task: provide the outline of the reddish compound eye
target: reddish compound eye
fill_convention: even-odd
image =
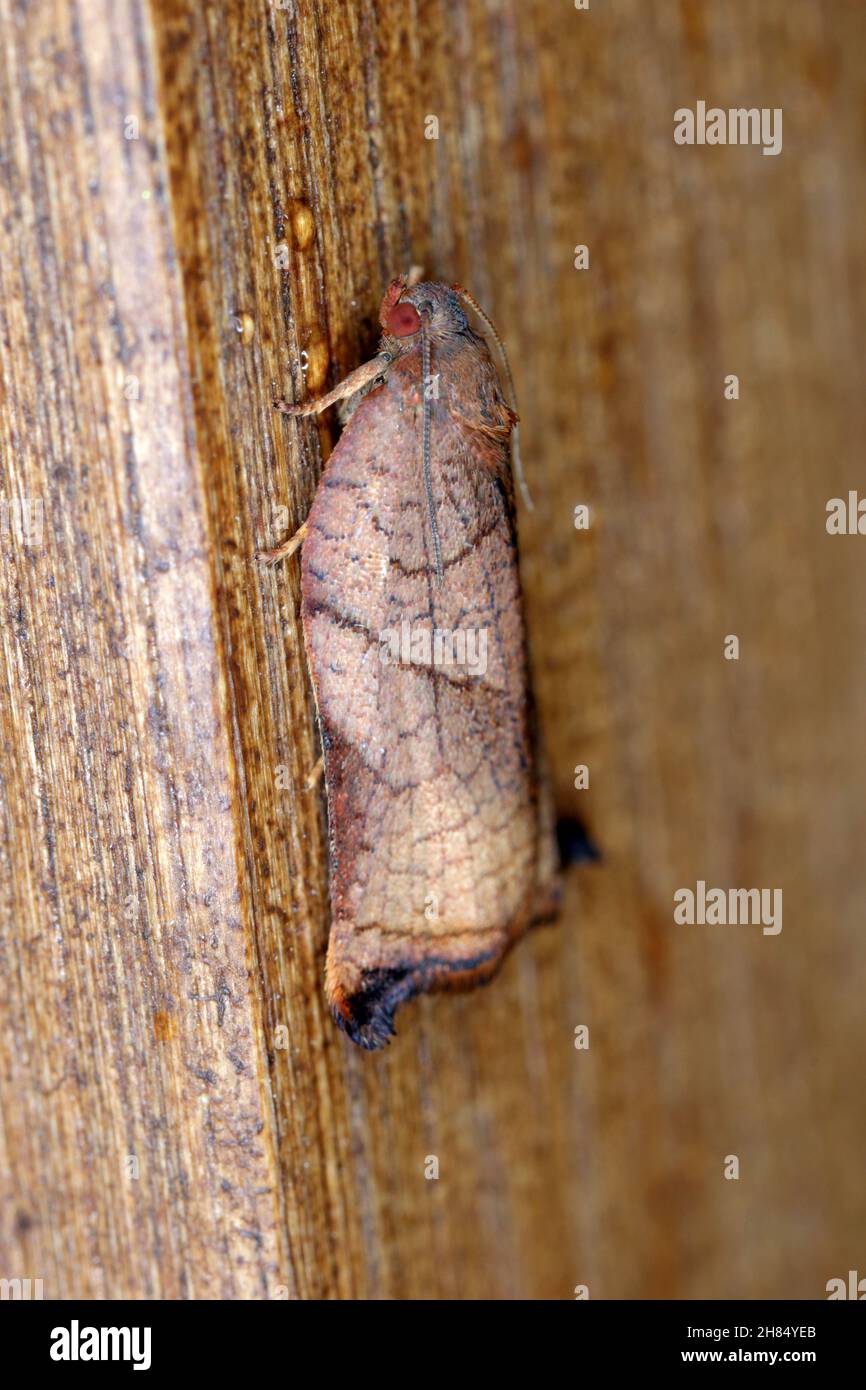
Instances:
[[[390,312],[388,316],[388,331],[393,336],[400,337],[409,336],[417,332],[421,324],[420,314],[410,302],[400,302]]]

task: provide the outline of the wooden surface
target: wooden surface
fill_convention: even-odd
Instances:
[[[862,1101],[866,740],[866,539],[827,537],[825,502],[863,484],[866,227],[864,92],[866,14],[847,0],[593,4],[587,14],[547,0],[203,6],[162,0],[15,5],[0,0],[0,434],[3,498],[44,500],[42,545],[2,536],[0,1276],[44,1279],[45,1297],[568,1297],[583,1283],[594,1297],[822,1297],[827,1280],[864,1262],[866,1118]],[[271,395],[320,391],[370,354],[382,286],[410,263],[467,286],[494,317],[511,351],[536,514],[521,516],[525,583],[540,705],[560,812],[584,818],[604,860],[570,870],[563,921],[523,942],[488,990],[411,1004],[387,1053],[364,1056],[336,1032],[322,1005],[328,917],[323,804],[305,784],[318,750],[300,634],[297,562],[263,577],[252,556],[303,521],[338,423],[280,421]],[[675,146],[672,112],[698,102],[784,108],[784,151]],[[673,893],[697,881],[784,889],[784,930],[674,925]],[[593,509],[588,533],[571,524],[576,503]],[[575,764],[590,765],[590,790],[573,790]],[[740,661],[722,659],[727,633],[740,636]],[[575,244],[590,246],[590,270],[573,269]],[[739,374],[740,400],[723,399],[726,374]],[[576,1025],[590,1027],[589,1051],[573,1048]],[[740,1157],[739,1182],[722,1176],[728,1154]]]

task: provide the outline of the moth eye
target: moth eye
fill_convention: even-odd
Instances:
[[[390,312],[388,316],[388,326],[390,334],[397,337],[409,336],[417,332],[420,327],[421,320],[417,310],[411,303],[403,302],[397,304]]]

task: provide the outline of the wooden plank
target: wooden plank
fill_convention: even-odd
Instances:
[[[529,0],[199,5],[156,0],[148,8],[89,6],[76,27],[58,5],[22,26],[2,12],[4,253],[1,270],[4,495],[45,498],[43,548],[4,543],[4,1127],[3,1267],[84,1296],[569,1297],[580,1282],[596,1297],[816,1297],[863,1257],[862,979],[864,571],[856,540],[827,537],[824,503],[862,482],[865,197],[862,74],[866,21],[855,6],[806,0],[573,8]],[[263,577],[252,557],[302,521],[338,426],[274,418],[272,394],[317,392],[370,354],[382,285],[410,263],[467,286],[494,317],[511,351],[536,514],[521,517],[525,583],[540,702],[560,812],[584,816],[604,860],[570,872],[562,923],[522,943],[489,990],[410,1005],[386,1054],[360,1055],[325,1015],[320,981],[329,919],[322,796],[304,785],[318,752],[300,631],[296,562]],[[699,101],[784,108],[784,152],[674,145],[673,111]],[[784,888],[784,930],[675,926],[673,892],[697,882]],[[121,1173],[125,1153],[145,1158],[138,1187]],[[723,660],[725,634],[740,635],[740,662]],[[590,531],[574,531],[573,507],[592,507]],[[590,765],[590,790],[574,791],[574,764]],[[590,245],[590,271],[573,269],[575,244]],[[141,117],[141,140],[122,140],[127,114]],[[740,375],[740,400],[724,401],[727,373]],[[577,1024],[590,1026],[590,1051],[573,1048]],[[740,1181],[722,1176],[729,1153],[740,1156]]]
[[[150,34],[136,6],[95,4],[77,12],[58,3],[4,22],[2,336],[4,497],[42,503],[42,543],[19,544],[12,529],[2,542],[3,802],[2,1214],[4,1275],[42,1279],[47,1297],[256,1297],[276,1286],[280,1246],[269,1104],[261,1083],[262,1034],[234,809],[237,797],[223,662],[219,653],[200,453],[194,443],[182,299],[172,230]],[[124,139],[124,121],[139,121],[139,139]]]

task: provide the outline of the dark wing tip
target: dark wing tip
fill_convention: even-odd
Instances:
[[[351,993],[341,984],[333,982],[329,985],[329,1000],[335,1022],[358,1047],[373,1051],[385,1047],[396,1034],[393,1019],[398,1007],[422,991],[443,988],[461,989],[488,982],[501,963],[505,952],[504,942],[495,948],[461,960],[427,956],[422,961],[395,967],[379,967],[361,971],[360,983]]]
[[[360,988],[350,995],[339,985],[333,992],[331,1002],[332,1013],[337,1024],[355,1044],[366,1050],[378,1050],[387,1045],[396,1033],[393,1020],[396,1008],[416,991],[410,969],[381,969],[363,971]]]

